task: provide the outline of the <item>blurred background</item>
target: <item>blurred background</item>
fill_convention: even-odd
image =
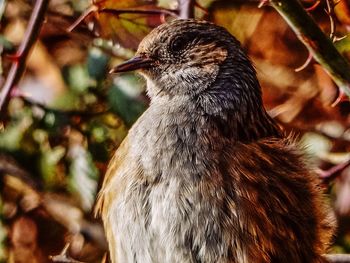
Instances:
[[[300,138],[323,183],[324,190],[331,195],[329,200],[338,218],[339,228],[331,253],[350,253],[350,118],[350,102],[342,97],[337,87],[322,66],[309,59],[309,52],[275,9],[267,5],[259,7],[264,1],[231,0],[221,1],[206,0],[190,1],[161,0],[51,0],[44,14],[36,17],[43,25],[26,61],[26,68],[21,79],[17,78],[6,100],[6,106],[0,114],[0,262],[24,262],[29,263],[54,262],[105,262],[104,257],[107,247],[100,221],[93,216],[94,201],[109,160],[134,122],[147,107],[149,101],[145,93],[145,82],[139,75],[131,74],[109,75],[108,71],[113,66],[133,56],[139,42],[151,29],[165,21],[188,15],[212,21],[226,28],[239,39],[254,63],[262,86],[265,105],[270,115],[274,117],[287,133],[294,133]],[[36,36],[25,36],[31,14],[40,1],[10,0],[0,0],[0,87],[4,87],[10,76],[10,67],[24,65],[23,57],[16,55],[16,50],[26,40]],[[332,34],[336,36],[334,44],[342,55],[349,59],[350,39],[346,38],[350,29],[350,1],[305,0],[300,2],[327,35]]]

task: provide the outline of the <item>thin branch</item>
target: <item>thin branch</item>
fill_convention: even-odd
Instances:
[[[98,11],[98,7],[96,5],[92,5],[84,11],[74,22],[67,30],[69,32],[71,32],[79,25],[90,15],[94,12]]]
[[[327,183],[334,179],[343,171],[348,167],[350,166],[350,159],[342,163],[336,165],[325,171],[320,171],[319,173],[319,177],[326,183]]]
[[[178,3],[179,17],[182,19],[194,18],[195,0],[178,0]]]
[[[338,94],[336,99],[332,102],[331,107],[333,107],[337,106],[340,102],[347,101],[348,99],[348,98],[345,94],[343,90],[338,90]]]
[[[169,16],[178,17],[177,13],[177,10],[161,9],[132,9],[128,8],[122,9],[123,8],[116,9],[106,8],[102,8],[100,9],[97,5],[93,5],[90,7],[81,14],[78,18],[68,29],[69,32],[73,31],[82,21],[93,13],[95,12],[102,13],[107,13],[118,16],[118,15],[123,14],[135,14],[154,15],[158,15],[163,16],[167,15]]]
[[[337,50],[330,39],[325,35],[312,18],[304,9],[298,0],[270,0],[270,4],[276,9],[291,27],[299,38],[305,45],[312,54],[316,61],[323,66],[340,89],[348,96],[350,96],[350,65],[344,57]]]
[[[306,9],[305,7],[306,11],[310,12],[315,10],[319,5],[321,2],[320,0],[316,0],[314,4],[311,6],[307,8]]]
[[[43,23],[49,0],[37,0],[32,13],[25,33],[24,38],[17,51],[16,56],[8,74],[6,81],[0,92],[0,118],[3,117],[8,103],[10,99],[10,94],[12,89],[19,81],[25,69],[26,60],[30,51],[32,47],[36,41],[39,35],[40,30]]]

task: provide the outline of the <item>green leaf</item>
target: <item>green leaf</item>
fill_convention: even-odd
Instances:
[[[87,63],[87,69],[89,74],[91,78],[93,78],[97,80],[102,80],[107,77],[106,76],[108,69],[108,67],[109,57],[100,50],[100,49],[96,48],[92,48],[89,53]]]
[[[2,35],[0,35],[0,46],[5,50],[6,50],[10,51],[14,49],[14,45]]]
[[[108,98],[109,104],[114,111],[124,120],[127,125],[132,125],[145,110],[147,106],[144,102],[139,100],[138,98],[142,90],[143,83],[137,78],[132,74],[123,74],[125,75],[116,78],[113,85],[110,89],[108,94]]]
[[[97,189],[98,171],[94,164],[90,153],[81,145],[77,143],[73,143],[70,147],[68,153],[68,157],[70,161],[69,173],[70,177],[69,184],[73,191],[78,194],[81,206],[85,211],[90,211],[92,208],[95,200]]]
[[[334,43],[335,46],[340,53],[350,52],[350,34],[346,35],[346,37]]]
[[[41,174],[46,186],[50,188],[57,184],[59,180],[57,174],[57,170],[58,164],[64,156],[66,151],[64,147],[60,145],[56,146],[57,147],[51,148],[48,139],[48,135],[46,131],[37,129],[33,133],[33,138],[39,143],[40,147],[40,156],[38,160],[39,170]]]
[[[68,84],[71,89],[72,90],[78,93],[82,93],[86,91],[91,85],[95,84],[90,78],[86,67],[82,65],[75,65],[70,67],[69,67],[67,71],[67,80]]]
[[[32,120],[30,116],[23,114],[21,119],[18,120],[13,122],[8,126],[6,128],[3,132],[0,132],[0,149],[8,151],[12,151],[17,150],[21,147],[21,142],[24,135],[26,131],[32,124]]]

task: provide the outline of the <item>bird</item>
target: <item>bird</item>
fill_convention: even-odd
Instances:
[[[210,22],[191,19],[175,19],[154,29],[141,41],[134,57],[112,69],[114,73],[136,71],[145,78],[150,104],[148,108],[132,127],[110,161],[96,204],[96,211],[101,216],[109,245],[110,257],[113,263],[268,263],[322,263],[327,262],[324,256],[331,242],[334,231],[334,218],[317,176],[302,148],[295,137],[287,134],[268,114],[263,104],[261,88],[258,81],[255,68],[238,41],[224,28]]]

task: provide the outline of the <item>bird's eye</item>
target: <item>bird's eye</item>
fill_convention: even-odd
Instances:
[[[180,36],[178,37],[173,41],[171,43],[170,47],[173,52],[178,52],[182,50],[192,41],[193,41],[193,36],[185,35],[184,36]]]

